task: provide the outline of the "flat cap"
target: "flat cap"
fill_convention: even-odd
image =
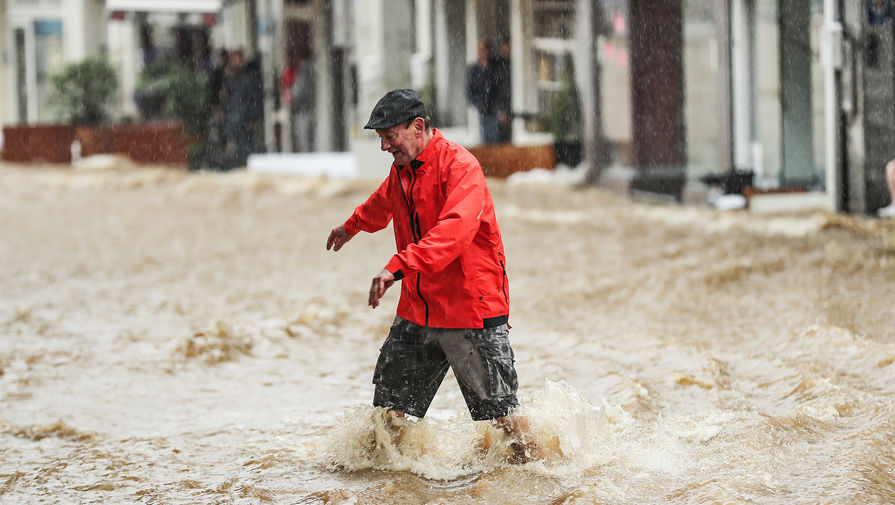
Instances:
[[[418,117],[427,118],[425,105],[416,90],[405,88],[400,88],[389,91],[379,100],[373,109],[368,123],[363,127],[367,129],[387,129],[411,119]]]

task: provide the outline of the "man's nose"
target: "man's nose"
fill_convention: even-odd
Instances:
[[[390,143],[385,139],[381,139],[381,150],[383,151],[387,151],[390,147]]]

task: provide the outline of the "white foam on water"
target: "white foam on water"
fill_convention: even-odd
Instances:
[[[662,428],[670,435],[688,443],[706,444],[723,433],[726,429],[738,422],[746,423],[749,417],[747,414],[718,410],[710,410],[674,419],[668,419]]]
[[[604,410],[593,406],[585,396],[565,381],[554,382],[547,379],[543,388],[535,392],[529,400],[523,402],[518,412],[528,418],[542,451],[542,457],[535,464],[541,466],[541,471],[555,475],[561,474],[578,473],[609,462],[615,458],[617,449],[610,425],[610,419]],[[616,420],[624,420],[618,416]]]
[[[410,472],[433,479],[450,480],[478,471],[473,454],[476,431],[474,424],[456,419],[445,421],[429,419],[388,421],[385,409],[365,406],[346,409],[342,417],[323,440],[312,448],[311,455],[316,456],[321,464],[331,469],[354,471],[369,469]]]

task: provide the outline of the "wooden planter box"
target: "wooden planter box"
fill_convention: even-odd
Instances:
[[[478,160],[482,166],[485,175],[495,177],[507,177],[513,173],[520,171],[528,171],[536,168],[549,169],[555,168],[554,148],[552,144],[531,146],[521,146],[510,144],[488,144],[467,148]]]
[[[67,125],[45,124],[47,125],[28,125],[3,127],[3,141],[2,160],[12,162],[32,162],[69,163],[71,159],[71,145],[75,137],[75,129]]]
[[[189,160],[189,150],[193,142],[186,136],[182,124],[176,121],[166,121],[120,125],[84,126],[74,127],[63,125],[28,125],[5,127],[3,131],[4,137],[3,160],[14,162],[40,162],[71,163],[71,144],[76,139],[80,142],[82,157],[97,154],[122,154],[139,163],[156,164],[187,164]]]
[[[187,136],[181,123],[176,121],[167,121],[117,126],[114,136],[113,152],[124,154],[130,157],[134,162],[154,164],[188,164],[190,148],[195,142]]]
[[[75,129],[75,138],[80,142],[81,148],[81,156],[88,156],[98,154],[106,154],[115,152],[113,149],[113,139],[115,132],[116,126],[77,126]]]

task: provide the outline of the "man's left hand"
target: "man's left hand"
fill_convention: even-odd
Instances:
[[[394,275],[386,269],[383,269],[380,273],[375,276],[372,281],[372,285],[370,290],[368,303],[372,308],[376,308],[379,304],[379,301],[389,287],[393,285],[395,281]]]

